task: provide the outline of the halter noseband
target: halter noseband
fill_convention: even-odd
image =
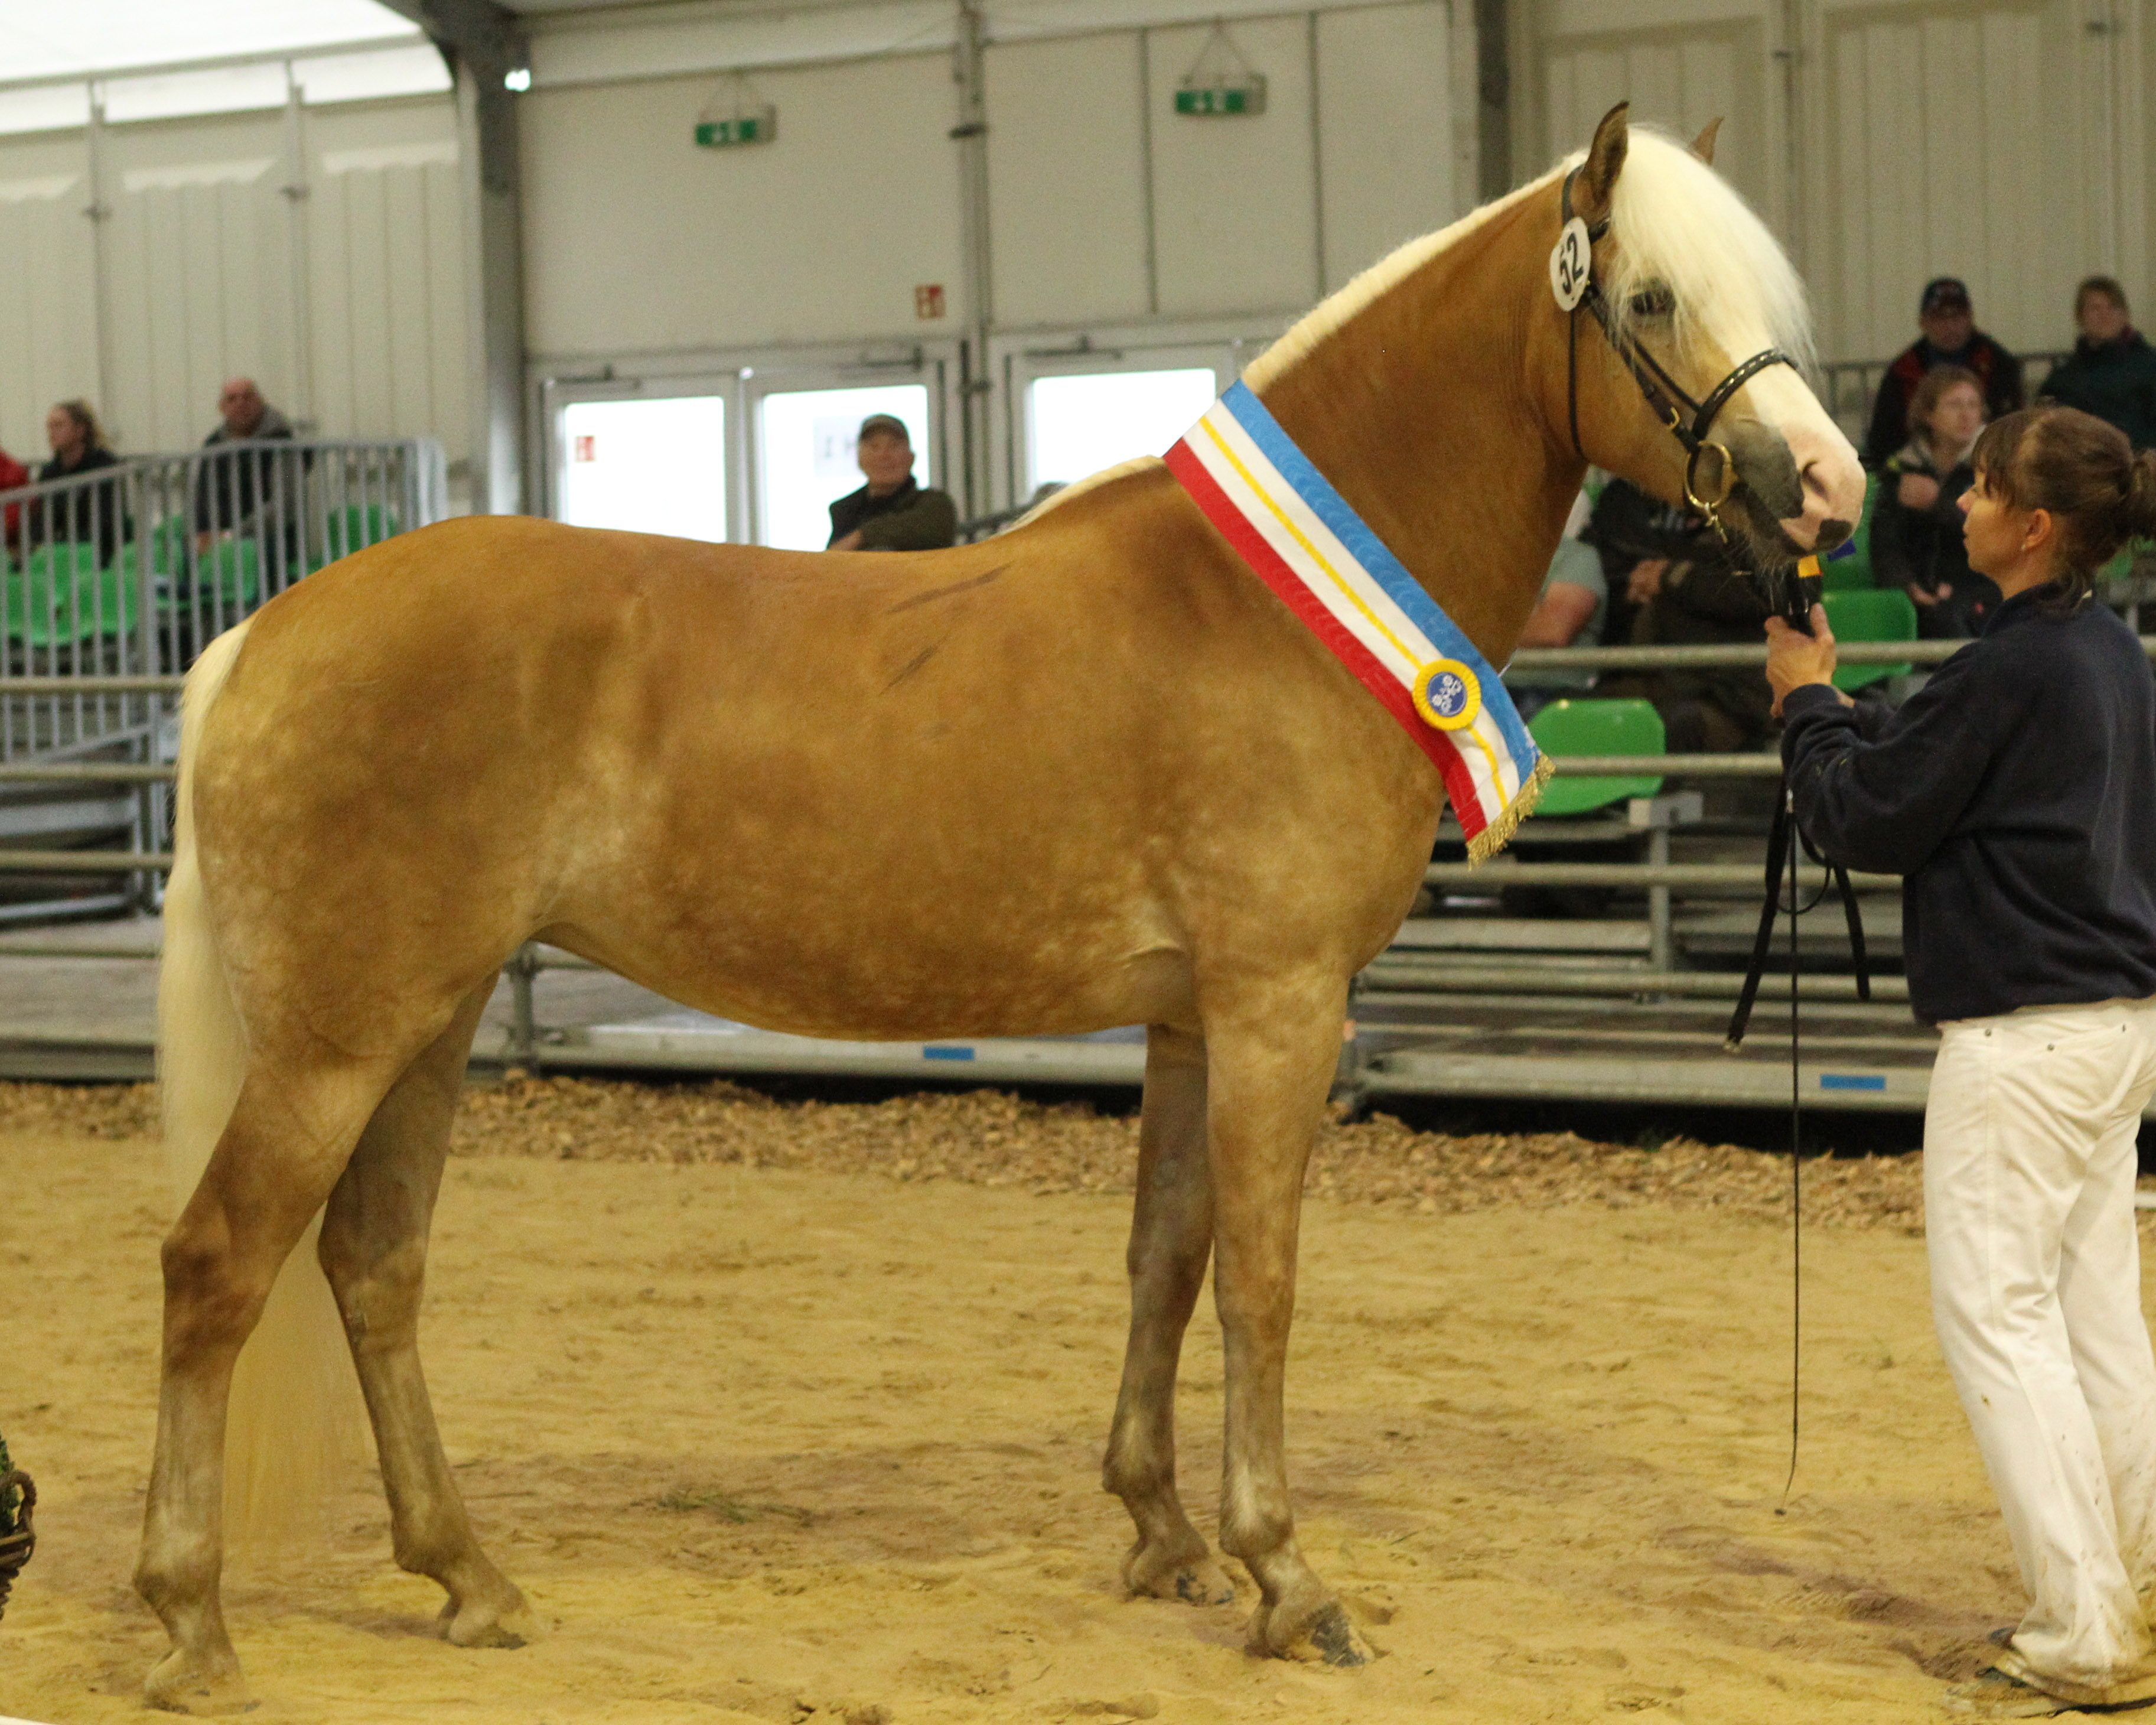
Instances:
[[[1568,314],[1568,415],[1574,451],[1584,460],[1578,424],[1577,335],[1578,307],[1585,305],[1638,385],[1646,403],[1688,453],[1683,480],[1686,502],[1707,518],[1719,536],[1727,536],[1718,512],[1735,486],[1734,459],[1725,445],[1708,440],[1707,434],[1718,414],[1737,392],[1758,374],[1778,364],[1797,368],[1795,360],[1778,347],[1764,349],[1738,364],[1701,401],[1696,401],[1655,357],[1619,327],[1613,310],[1594,280],[1591,247],[1609,231],[1607,216],[1586,229],[1589,242],[1584,285]],[[1720,456],[1720,484],[1712,499],[1697,491],[1698,459],[1709,449]],[[1562,184],[1561,222],[1568,228],[1573,220],[1572,187],[1579,170],[1575,167]]]

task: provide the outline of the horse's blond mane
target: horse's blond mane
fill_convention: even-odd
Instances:
[[[1745,198],[1682,142],[1657,128],[1632,126],[1628,155],[1613,198],[1612,231],[1618,243],[1602,288],[1621,325],[1629,321],[1633,295],[1652,282],[1667,285],[1675,300],[1675,342],[1681,352],[1708,341],[1733,362],[1766,347],[1779,347],[1810,371],[1816,358],[1805,290],[1779,244]],[[1582,151],[1560,165],[1567,171],[1584,158]]]
[[[1409,241],[1364,270],[1297,321],[1244,371],[1243,380],[1254,390],[1261,391],[1378,298],[1383,295],[1435,256],[1548,185],[1560,170],[1556,169],[1473,211],[1440,230]]]
[[[1732,361],[1777,346],[1809,370],[1815,358],[1805,290],[1778,242],[1743,197],[1681,141],[1656,127],[1633,124],[1613,201],[1610,229],[1617,243],[1606,257],[1603,290],[1620,326],[1630,324],[1633,296],[1649,284],[1666,285],[1675,300],[1674,337],[1680,352],[1709,341]],[[1437,231],[1408,242],[1363,271],[1300,319],[1244,371],[1243,381],[1260,393],[1419,269],[1508,209],[1541,192],[1584,160],[1584,151],[1572,153],[1545,174]],[[1022,525],[1087,491],[1159,461],[1141,456],[1068,485],[1029,512]]]
[[[1777,241],[1740,194],[1681,141],[1656,128],[1634,124],[1613,202],[1611,231],[1615,239],[1602,288],[1621,325],[1630,321],[1633,295],[1651,282],[1667,285],[1676,301],[1675,337],[1680,351],[1710,341],[1733,359],[1770,346],[1781,347],[1809,368],[1815,355],[1804,290]],[[1245,371],[1244,380],[1261,392],[1378,298],[1502,212],[1542,191],[1585,159],[1578,151],[1541,177],[1431,234],[1410,241],[1363,271],[1305,316]]]

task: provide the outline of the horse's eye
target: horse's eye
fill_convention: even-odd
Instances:
[[[1674,295],[1666,284],[1652,283],[1634,294],[1630,302],[1630,313],[1636,318],[1654,319],[1668,317],[1674,311]]]

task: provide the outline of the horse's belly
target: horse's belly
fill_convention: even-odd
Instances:
[[[849,1039],[910,1040],[954,1036],[1078,1034],[1132,1023],[1188,1019],[1194,1008],[1186,957],[1169,946],[1145,947],[1127,931],[1086,933],[1048,925],[1016,930],[986,918],[973,928],[904,927],[904,906],[891,903],[867,916],[802,903],[767,919],[744,905],[714,918],[669,918],[664,932],[628,926],[644,921],[631,906],[547,932],[545,937],[688,1006],[739,1022],[799,1034]]]

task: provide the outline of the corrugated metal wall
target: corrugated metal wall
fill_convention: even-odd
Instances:
[[[1456,173],[1449,8],[1443,0],[1409,0],[1368,8],[1238,20],[1228,26],[1236,47],[1269,80],[1264,114],[1225,120],[1175,116],[1173,92],[1205,46],[1210,26],[1171,27],[991,45],[985,70],[994,322],[1003,329],[1067,328],[1095,321],[1293,314],[1399,242],[1445,223],[1473,200],[1466,175]],[[536,90],[523,106],[530,344],[542,362],[782,343],[907,340],[956,333],[972,310],[964,304],[951,61],[939,53],[754,74],[754,94],[778,109],[778,142],[767,149],[697,150],[690,139],[696,119],[737,100],[731,81],[719,75]],[[943,284],[947,319],[917,321],[914,288]]]
[[[1916,302],[1924,280],[1947,273],[1969,280],[1980,325],[2017,348],[2042,352],[2071,345],[2072,285],[2090,272],[2117,274],[2149,318],[2156,318],[2148,91],[2156,74],[2156,0],[1660,0],[1625,8],[1592,0],[1515,0],[1514,63],[1516,165],[1522,175],[1584,141],[1609,104],[1629,96],[1636,116],[1689,130],[1726,114],[1717,162],[1789,243],[1814,291],[1823,352],[1837,359],[1884,358],[1914,338]]]
[[[198,442],[217,423],[219,385],[232,374],[254,375],[273,404],[327,435],[437,435],[457,459],[469,446],[464,234],[454,108],[446,99],[106,126],[97,131],[0,139],[0,446],[28,462],[44,458],[44,414],[56,399],[90,397],[121,449],[175,449]]]

